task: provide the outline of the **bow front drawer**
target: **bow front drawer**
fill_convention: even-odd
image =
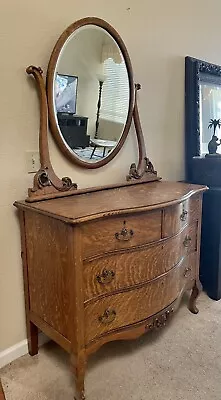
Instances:
[[[180,267],[176,267],[165,276],[159,278],[154,281],[139,288],[130,290],[126,292],[108,296],[85,306],[85,340],[87,344],[96,337],[116,329],[141,321],[158,312],[173,302],[178,297],[180,290]]]
[[[146,319],[155,314],[166,307],[179,297],[182,292],[195,277],[196,271],[196,253],[191,253],[181,262],[175,267],[164,275],[143,286],[120,293],[114,294],[85,305],[85,342],[88,343],[97,337],[102,336],[110,332]]]
[[[201,217],[201,199],[199,196],[195,196],[179,204],[167,207],[165,209],[164,213],[162,231],[164,239],[165,238],[173,235],[180,231],[184,226],[200,219]]]
[[[82,240],[82,250],[84,259],[117,250],[129,248],[159,240],[161,237],[161,210],[156,211],[116,217],[108,217],[101,220],[86,223],[81,226]]]
[[[83,270],[84,282],[84,297],[85,301],[92,299],[100,295],[103,295],[147,281],[151,280],[159,276],[173,268],[183,258],[189,254],[196,251],[197,247],[197,225],[196,223],[191,226],[187,226],[183,231],[174,237],[161,241],[155,244],[148,245],[141,249],[136,249],[121,253],[110,255],[89,261],[85,261]]]

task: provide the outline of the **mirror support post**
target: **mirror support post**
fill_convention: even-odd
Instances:
[[[30,202],[43,200],[45,199],[63,196],[67,193],[77,189],[77,184],[73,183],[69,177],[65,177],[61,179],[56,175],[53,169],[50,159],[48,144],[48,107],[46,91],[44,82],[43,77],[43,72],[41,68],[33,66],[29,66],[26,70],[28,75],[33,75],[35,79],[37,86],[39,95],[40,107],[40,120],[39,139],[39,143],[40,167],[39,171],[35,174],[33,182],[33,188],[29,188],[28,193],[28,198],[25,200]]]
[[[139,114],[137,102],[137,93],[141,88],[141,86],[138,82],[135,86],[135,97],[133,113],[133,118],[138,144],[139,157],[138,164],[132,163],[130,167],[129,173],[126,177],[127,181],[136,181],[136,180],[148,182],[151,181],[159,181],[161,178],[157,176],[157,171],[155,171],[153,165],[149,159],[146,154],[146,150],[143,132],[142,129]]]

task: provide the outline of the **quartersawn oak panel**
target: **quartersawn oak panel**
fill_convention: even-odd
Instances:
[[[162,234],[164,238],[171,236],[175,234],[181,230],[185,225],[189,223],[197,220],[201,218],[201,196],[196,195],[179,204],[165,208],[164,213],[162,230]],[[182,221],[182,216],[184,217]]]
[[[84,280],[84,292],[85,300],[91,299],[99,295],[108,294],[114,291],[141,283],[152,279],[160,275],[173,268],[181,259],[191,252],[196,251],[197,235],[197,223],[195,223],[191,226],[187,226],[181,233],[174,237],[153,245],[144,248],[104,257],[85,263],[83,272]],[[101,276],[104,270],[113,272],[114,274],[110,283],[98,283],[97,276]],[[184,241],[187,236],[191,238],[188,248],[184,246]]]
[[[105,218],[94,222],[89,222],[81,225],[82,239],[82,247],[83,259],[84,259],[111,251],[130,248],[136,246],[160,240],[161,236],[161,230],[162,212],[159,210],[146,213],[144,212],[139,214]],[[129,240],[118,240],[115,236],[116,233],[120,233],[125,227],[128,231]],[[133,236],[129,235],[131,230],[133,231]]]
[[[150,316],[155,314],[173,302],[178,296],[184,285],[190,281],[195,274],[195,266],[196,260],[194,252],[180,264],[163,276],[141,287],[117,294],[106,297],[85,305],[85,342],[86,344],[93,340],[93,339],[113,330],[129,325],[147,318]],[[98,320],[104,314],[105,310],[111,310],[116,312],[116,316],[113,322],[104,324]],[[184,275],[188,267],[191,269],[186,278]]]
[[[68,314],[70,305],[69,302],[69,297],[68,282],[69,284],[68,267],[69,263],[68,256],[68,242],[67,238],[68,232],[68,225],[54,219],[32,212],[25,212],[26,237],[27,253],[28,271],[30,302],[30,310],[67,338],[68,333],[68,328],[69,318]]]
[[[80,190],[71,196],[33,203],[28,203],[24,201],[14,203],[19,208],[36,211],[43,214],[50,215],[54,218],[61,219],[71,223],[80,223],[89,220],[103,218],[108,215],[117,215],[131,212],[133,213],[155,209],[179,203],[190,197],[195,193],[199,193],[206,190],[206,186],[177,182],[152,182],[112,189],[98,190],[94,192],[81,194]]]

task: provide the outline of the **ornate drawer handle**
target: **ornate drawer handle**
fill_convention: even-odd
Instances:
[[[115,236],[117,240],[123,241],[127,241],[131,239],[133,237],[134,233],[132,229],[128,230],[126,227],[126,221],[124,221],[124,225],[121,231],[122,232],[119,232],[115,233]]]
[[[183,209],[183,211],[181,215],[180,216],[180,220],[182,221],[186,221],[188,213],[189,212]]]
[[[106,309],[103,314],[104,315],[99,316],[98,320],[103,324],[108,324],[114,321],[116,317],[116,311],[111,309]]]
[[[183,243],[184,247],[189,247],[191,243],[192,240],[190,236],[187,235],[184,240]]]
[[[191,269],[190,267],[189,267],[185,269],[184,274],[183,274],[186,279],[189,275],[190,277]]]
[[[165,326],[168,320],[171,316],[173,314],[174,310],[172,307],[171,309],[167,310],[159,316],[158,317],[153,319],[152,323],[148,324],[146,327],[146,329],[150,330],[157,329],[161,328]]]
[[[97,281],[101,284],[107,284],[111,282],[115,276],[115,272],[112,270],[108,270],[104,269],[101,274],[97,275],[96,280],[97,278]]]

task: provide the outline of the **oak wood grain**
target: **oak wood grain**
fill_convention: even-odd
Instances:
[[[50,338],[60,346],[66,351],[71,354],[71,341],[66,338],[62,335],[56,330],[50,326],[50,325],[37,315],[34,312],[30,311],[30,319],[44,334]]]
[[[28,271],[28,264],[27,255],[28,251],[27,238],[26,233],[27,235],[26,219],[25,221],[26,213],[19,209],[19,217],[21,237],[21,253],[23,269],[23,277],[25,302],[26,320],[26,329],[28,344],[28,348],[29,354],[33,356],[38,353],[38,329],[37,327],[30,318],[30,291]]]
[[[158,278],[153,281],[138,288],[129,290],[118,294],[112,295],[85,305],[85,342],[88,343],[97,336],[101,336],[106,333],[124,326],[129,325],[147,318],[163,309],[177,298],[182,288],[184,283],[188,279],[183,276],[186,270],[189,266],[189,260],[184,262],[182,262],[162,277]],[[111,317],[114,319],[109,322],[108,317],[104,316],[107,310],[111,312]]]
[[[201,214],[201,199],[204,187],[179,183],[157,183],[134,185],[129,188],[113,189],[46,201],[32,205],[22,202],[16,203],[22,217],[21,222],[22,250],[26,305],[27,329],[30,340],[30,354],[35,354],[37,350],[36,333],[38,327],[70,353],[72,369],[75,375],[78,398],[84,399],[84,379],[88,355],[110,340],[135,338],[154,327],[163,326],[171,312],[171,305],[179,302],[179,298],[185,290],[192,289],[189,308],[193,313],[197,312],[196,301],[199,291],[199,261]],[[184,211],[188,212],[181,220],[180,216]]]
[[[161,237],[161,211],[154,211],[147,213],[141,213],[133,215],[126,215],[122,216],[105,218],[96,222],[85,223],[81,225],[82,236],[83,256],[84,259],[101,254],[106,252],[119,250],[120,249],[128,249],[135,246],[159,240]],[[125,236],[122,235],[122,231],[126,232]]]
[[[201,185],[195,185],[178,182],[151,182],[112,189],[100,190],[95,192],[83,194],[78,194],[61,198],[33,203],[28,203],[24,201],[19,202],[15,202],[15,206],[24,209],[31,209],[37,212],[52,216],[57,219],[61,219],[67,222],[74,223],[79,223],[90,220],[116,215],[128,213],[133,213],[155,209],[164,208],[168,206],[178,204],[184,201],[190,197],[195,193],[204,192],[207,188]]]
[[[191,252],[196,251],[197,235],[197,222],[192,225],[185,227],[182,232],[171,238],[165,240],[161,240],[158,244],[152,244],[142,248],[127,250],[120,254],[119,253],[93,260],[90,262],[85,262],[83,271],[84,279],[84,295],[85,301],[103,295],[135,285],[139,283],[151,280],[173,268],[181,259]],[[186,238],[191,238],[186,248],[184,244]],[[110,279],[102,279],[109,271]]]
[[[68,326],[69,330],[68,334],[71,339],[71,367],[74,373],[75,381],[77,392],[82,397],[84,397],[84,380],[86,368],[86,356],[85,352],[84,329],[85,329],[83,316],[84,314],[83,274],[82,261],[81,232],[78,226],[73,229],[69,224],[68,231],[69,231],[68,240],[69,258],[68,269],[69,284],[68,288],[70,312],[69,317],[69,324]]]
[[[182,296],[184,292],[188,286],[188,284],[183,288],[179,294],[178,298],[164,309],[157,313],[149,317],[142,321],[137,322],[128,326],[121,327],[121,328],[107,333],[101,337],[96,338],[86,345],[86,354],[89,355],[93,353],[99,349],[103,345],[108,342],[118,340],[133,340],[148,332],[149,331],[148,326],[153,322],[153,318],[157,317],[166,311],[172,309],[176,311],[179,306]]]
[[[201,199],[199,195],[195,195],[188,199],[175,206],[165,208],[162,228],[163,236],[164,237],[172,236],[181,230],[186,224],[190,222],[197,221],[200,217],[200,209]]]
[[[28,268],[28,276],[30,299],[30,310],[50,325],[66,338],[68,338],[69,312],[68,281],[69,283],[68,268],[68,226],[58,221],[36,213],[26,212],[25,220],[26,228],[26,240]]]

